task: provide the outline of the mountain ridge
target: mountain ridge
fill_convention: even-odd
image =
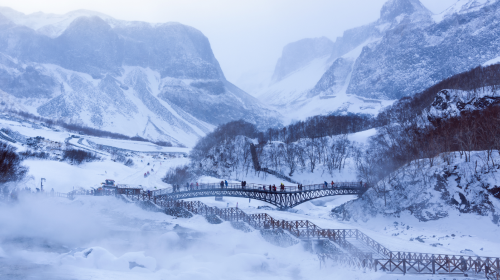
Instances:
[[[293,107],[284,114],[286,118],[302,119],[317,114],[335,114],[356,113],[377,115],[379,111],[397,99],[415,94],[436,83],[455,74],[471,69],[493,58],[500,56],[500,44],[495,33],[500,29],[495,15],[500,6],[498,1],[482,0],[460,0],[442,13],[434,15],[418,0],[391,0],[386,2],[380,12],[380,18],[376,21],[364,26],[346,30],[343,35],[335,40],[330,58],[312,70],[314,60],[310,60],[309,64],[299,69],[293,69],[294,81],[284,80],[259,91],[257,95],[262,100],[269,100],[275,108]],[[365,104],[362,99],[377,100],[377,104]],[[303,85],[289,86],[296,80],[304,80]],[[324,71],[322,75],[309,75],[314,72]],[[305,112],[298,117],[295,112]],[[486,27],[479,29],[475,27],[482,25]]]
[[[58,37],[49,37],[24,25],[19,25],[1,14],[0,8],[0,71],[4,78],[0,83],[0,90],[11,97],[0,108],[24,110],[44,117],[79,123],[92,127],[120,133],[131,136],[139,136],[155,141],[168,141],[174,144],[191,146],[217,125],[233,120],[244,118],[264,128],[279,125],[279,114],[269,109],[257,100],[227,81],[221,68],[211,49],[209,40],[197,29],[177,23],[153,24],[136,22],[111,25],[110,21],[94,15],[76,17]]]

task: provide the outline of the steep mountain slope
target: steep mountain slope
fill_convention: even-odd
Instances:
[[[177,23],[153,24],[141,22],[123,22],[97,13],[78,11],[62,16],[36,14],[26,16],[2,7],[0,14],[0,89],[5,100],[0,106],[28,111],[45,117],[58,118],[129,135],[137,135],[154,140],[166,140],[178,144],[192,146],[199,137],[212,130],[214,126],[228,121],[243,118],[264,127],[278,125],[278,114],[266,108],[257,100],[227,81],[211,49],[208,39],[199,30]],[[51,26],[59,28],[48,36],[45,31]]]
[[[260,93],[261,100],[271,100],[271,104],[277,108],[290,107],[289,111],[283,113],[289,118],[300,118],[323,113],[342,113],[349,112],[375,114],[392,100],[415,94],[448,77],[480,65],[500,55],[500,42],[496,34],[500,31],[498,16],[500,2],[488,0],[461,0],[439,15],[434,15],[421,4],[419,0],[390,0],[382,7],[379,20],[371,24],[346,31],[343,36],[335,41],[329,59],[325,59],[325,64],[310,61],[308,65],[297,70],[292,74],[294,78],[271,85]],[[321,77],[309,75],[313,72],[324,72]],[[369,105],[360,100],[371,100]],[[301,112],[299,116],[293,112]]]
[[[446,16],[438,23],[431,21],[427,24],[416,24],[412,21],[404,21],[390,28],[379,43],[365,48],[356,63],[347,93],[376,98],[398,98],[416,93],[450,76],[470,69],[498,56],[500,52],[500,42],[495,34],[500,30],[497,13],[500,8],[500,3],[497,2],[462,14],[456,13]]]
[[[300,40],[289,44],[284,47],[282,54],[276,65],[273,76],[273,81],[278,82],[291,73],[307,65],[314,60],[328,55],[332,52],[333,44],[329,39],[325,37],[319,38],[309,38]]]

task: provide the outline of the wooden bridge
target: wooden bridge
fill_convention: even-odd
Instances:
[[[224,208],[210,207],[198,201],[188,201],[164,199],[166,190],[151,192],[135,189],[126,189],[115,193],[110,192],[105,194],[121,196],[130,201],[148,201],[155,204],[164,209],[173,208],[183,208],[192,213],[207,216],[215,215],[226,221],[242,221],[256,229],[282,229],[287,231],[293,236],[307,242],[321,240],[330,243],[331,250],[317,251],[318,257],[324,262],[327,258],[339,264],[364,270],[383,271],[388,273],[411,274],[428,274],[461,275],[471,277],[478,276],[490,279],[500,280],[500,257],[486,257],[463,255],[454,255],[392,251],[357,229],[323,229],[307,220],[288,221],[275,219],[266,213],[254,214],[247,214],[238,208]],[[78,195],[90,195],[89,191],[76,191],[65,194],[61,193],[44,193],[48,195],[73,199]],[[0,199],[17,200],[17,195],[14,199],[11,195],[0,195]],[[298,191],[292,189],[287,192]]]
[[[487,279],[500,280],[500,258],[459,255],[454,255],[391,251],[362,232],[356,229],[323,229],[307,220],[289,221],[275,219],[266,213],[256,214],[247,214],[239,208],[224,208],[210,207],[198,201],[188,201],[165,199],[158,199],[162,196],[161,191],[151,193],[146,191],[139,194],[123,195],[133,201],[150,201],[165,209],[174,207],[183,208],[194,214],[209,216],[215,215],[226,221],[240,221],[245,222],[256,229],[282,229],[287,231],[295,237],[306,241],[315,240],[324,240],[331,243],[335,249],[328,252],[318,252],[320,259],[329,259],[341,264],[364,270],[381,271],[389,273],[412,274],[439,274],[473,276],[483,276]]]
[[[205,184],[183,187],[178,191],[174,191],[166,189],[152,191],[148,195],[154,199],[155,203],[161,201],[178,200],[192,198],[222,196],[249,198],[266,202],[271,204],[281,209],[285,209],[292,208],[304,202],[323,197],[343,195],[361,195],[366,191],[366,187],[360,182],[355,183],[351,182],[340,182],[342,183],[329,184],[325,185],[323,184],[309,185],[300,187],[296,186],[285,186],[282,190],[278,185],[276,191],[271,190],[271,186],[252,184],[245,186],[238,184],[230,184],[221,186],[220,184]]]

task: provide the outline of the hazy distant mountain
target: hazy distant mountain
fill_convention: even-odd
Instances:
[[[321,37],[319,38],[309,38],[300,40],[289,44],[285,46],[282,52],[282,55],[279,59],[276,65],[273,76],[273,81],[278,82],[291,73],[307,65],[313,60],[319,58],[330,55],[333,50],[334,45],[332,41],[325,37]]]
[[[379,20],[371,24],[345,31],[343,37],[337,38],[328,59],[309,59],[308,52],[314,52],[314,46],[301,58],[296,58],[297,62],[303,60],[308,61],[280,80],[273,83],[259,93],[259,98],[267,101],[277,108],[287,108],[281,112],[290,119],[300,118],[323,113],[342,113],[349,112],[375,114],[384,106],[391,104],[391,100],[414,94],[452,75],[468,70],[494,58],[500,56],[500,24],[500,1],[484,0],[461,0],[439,15],[434,15],[422,5],[419,0],[390,0],[382,7]]]
[[[214,125],[242,118],[264,127],[278,125],[278,113],[265,108],[260,102],[226,80],[218,62],[212,52],[208,39],[199,30],[177,23],[152,24],[143,22],[119,21],[108,16],[88,11],[77,11],[62,15],[56,15],[39,13],[25,15],[8,8],[0,8],[0,87],[3,107],[25,110],[50,118],[62,118],[99,128],[131,135],[137,135],[156,140],[167,140],[192,146],[197,139],[213,129]]]

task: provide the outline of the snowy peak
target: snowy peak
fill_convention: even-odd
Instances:
[[[380,15],[381,13],[380,19],[381,21],[390,22],[394,21],[398,17],[402,15],[409,15],[418,14],[431,15],[431,12],[426,8],[425,8],[419,0],[390,0],[384,4],[381,10]]]
[[[99,77],[107,71],[111,71],[114,73],[118,73],[122,63],[122,44],[118,36],[104,20],[97,16],[87,17],[82,16],[74,20],[61,36],[55,38],[55,44],[60,48],[59,58],[60,64],[67,69],[72,69],[77,71],[89,73],[95,77]]]
[[[74,20],[80,17],[98,17],[109,23],[118,23],[118,21],[107,15],[92,11],[84,10],[78,10],[69,12],[63,15],[50,14],[39,12],[27,15],[7,7],[0,7],[0,13],[17,25],[25,26],[37,31],[41,34],[54,38],[60,36]]]
[[[321,37],[319,38],[307,38],[289,44],[285,46],[275,68],[273,76],[273,82],[278,82],[293,72],[304,67],[316,59],[331,54],[334,44],[332,41],[325,37]]]
[[[495,2],[495,0],[458,0],[456,3],[444,11],[440,14],[436,15],[433,17],[436,22],[439,22],[446,18],[455,14],[463,14],[476,11]]]
[[[68,32],[76,31],[81,33],[85,32],[87,34],[93,34],[97,33],[98,34],[104,32],[109,32],[111,29],[110,25],[105,22],[104,20],[99,17],[95,16],[82,16],[75,19],[68,27],[63,34],[70,33]]]

